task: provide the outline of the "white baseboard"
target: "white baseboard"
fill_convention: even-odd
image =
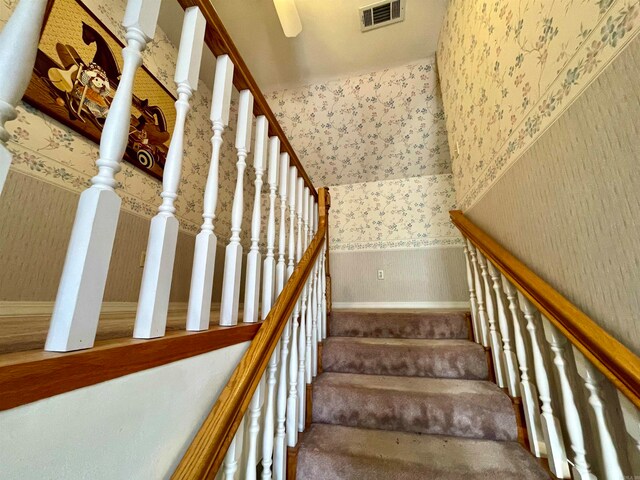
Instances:
[[[0,317],[51,316],[53,311],[54,301],[45,301],[41,302],[31,301],[0,301]],[[137,302],[104,302],[101,309],[101,315],[135,315],[137,308]],[[186,313],[188,304],[187,302],[173,302],[169,304],[169,314]],[[219,304],[212,304],[212,310],[219,309]]]
[[[332,307],[335,309],[469,309],[470,305],[468,301],[455,302],[451,301],[437,302],[430,301],[426,302],[332,302]]]

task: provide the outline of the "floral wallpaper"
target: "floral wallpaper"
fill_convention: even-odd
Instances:
[[[341,79],[273,92],[265,95],[315,185],[334,185],[450,173],[449,150],[434,58],[421,62]]]
[[[94,161],[99,157],[97,145],[26,104],[21,104],[17,120],[7,124],[12,137],[9,146],[14,153],[13,170],[79,193],[89,185],[89,180],[97,171]],[[188,115],[181,185],[176,205],[181,229],[196,234],[202,221],[202,202],[211,153],[211,126],[209,118],[211,90],[201,81],[191,101],[192,108]],[[118,181],[117,190],[123,201],[123,208],[132,213],[149,218],[156,214],[159,203],[162,183],[123,161],[121,172],[115,177]],[[227,240],[230,236],[230,216],[236,177],[236,156],[234,148],[237,96],[234,90],[230,127],[225,131],[219,174],[219,194],[217,210],[216,231],[219,240]],[[145,66],[171,91],[176,91],[173,79],[177,50],[161,30],[157,28],[155,37],[143,54]],[[121,24],[126,0],[116,0],[107,4],[99,0],[83,0],[84,4],[92,10],[119,39],[124,40],[124,30]],[[248,168],[245,177],[245,205],[242,238],[245,245],[248,241],[253,190],[253,169]],[[0,0],[0,28],[4,25],[18,0]],[[251,165],[252,160],[250,155],[247,164]]]
[[[538,0],[504,0],[482,1],[451,0],[449,5],[440,39],[437,55],[449,141],[454,154],[452,164],[458,205],[467,210],[499,177],[552,123],[640,30],[640,0],[568,0],[561,2]]]
[[[452,174],[442,174],[418,177],[335,186],[331,188],[332,204],[330,215],[330,248],[334,251],[346,251],[375,249],[416,248],[429,246],[462,245],[462,240],[458,232],[449,219],[448,211],[456,208]]]

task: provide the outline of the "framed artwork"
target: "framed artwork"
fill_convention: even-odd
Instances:
[[[121,52],[124,45],[78,0],[50,0],[32,77],[24,97],[25,101],[94,142],[99,143],[104,123],[120,79],[123,62]],[[155,178],[162,179],[170,137],[175,123],[174,97],[144,66],[138,70],[135,80],[128,142],[124,159]]]

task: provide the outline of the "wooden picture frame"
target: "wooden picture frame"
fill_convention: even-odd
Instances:
[[[87,138],[98,144],[106,116],[119,82],[123,62],[121,52],[125,45],[79,0],[49,0],[33,73],[24,97],[24,101]],[[137,71],[134,86],[129,138],[124,158],[128,162],[157,179],[162,179],[170,139],[175,123],[175,96],[143,66]]]

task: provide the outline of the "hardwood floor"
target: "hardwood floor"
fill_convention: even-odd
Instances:
[[[0,355],[8,353],[43,349],[49,327],[50,315],[4,315],[0,308]],[[96,340],[98,341],[121,338],[128,338],[132,337],[135,317],[135,311],[131,310],[123,312],[109,312],[101,314]],[[184,330],[186,322],[186,306],[169,312],[167,323],[167,332],[174,332]],[[211,313],[211,325],[217,325],[219,321],[219,307],[215,306]],[[242,309],[240,309],[239,322],[242,322]]]

